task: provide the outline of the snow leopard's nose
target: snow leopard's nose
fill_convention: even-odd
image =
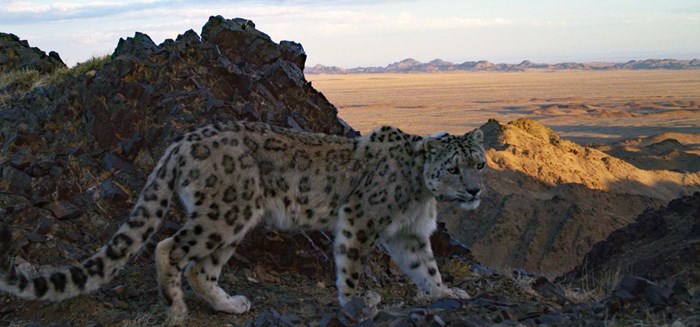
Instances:
[[[472,189],[467,189],[467,192],[473,196],[474,197],[478,196],[477,195],[480,191],[480,189],[478,188],[470,188]]]

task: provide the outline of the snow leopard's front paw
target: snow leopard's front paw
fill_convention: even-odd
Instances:
[[[237,314],[241,314],[249,311],[251,307],[251,303],[245,296],[239,295],[233,296],[227,296],[223,299],[217,302],[212,304],[212,308],[218,311],[229,313]]]
[[[444,297],[463,300],[470,299],[471,297],[467,292],[461,289],[457,288],[446,288],[444,293]]]
[[[349,301],[341,307],[341,312],[346,316],[357,322],[360,322],[375,317],[379,311],[378,306],[381,301],[381,296],[373,291],[366,291],[361,295],[355,296]]]
[[[381,301],[382,297],[377,293],[373,291],[369,290],[366,290],[362,295],[365,305],[369,310],[368,309],[368,314],[373,317],[378,313],[378,306]]]
[[[465,300],[471,298],[467,292],[461,289],[457,288],[452,288],[445,287],[436,289],[431,292],[418,292],[414,300],[420,303],[428,303],[435,300],[449,298],[454,299]]]

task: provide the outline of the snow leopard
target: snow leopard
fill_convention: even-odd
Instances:
[[[395,127],[382,126],[363,136],[354,138],[305,132],[252,122],[231,122],[208,125],[179,136],[166,150],[149,176],[128,218],[105,245],[79,264],[53,268],[41,273],[31,275],[15,267],[10,228],[4,224],[0,233],[0,290],[28,299],[59,301],[93,291],[113,279],[156,233],[169,208],[177,197],[188,217],[187,222],[173,235],[157,243],[155,251],[158,289],[172,324],[180,324],[186,319],[187,311],[182,288],[183,274],[195,293],[217,311],[240,314],[248,311],[252,303],[243,295],[230,295],[219,286],[218,282],[222,269],[251,228],[264,224],[283,230],[322,229],[334,231],[333,249],[339,304],[344,305],[358,294],[364,261],[375,244],[380,244],[406,275],[416,284],[420,294],[433,298],[470,298],[464,290],[445,286],[434,258],[429,237],[436,228],[436,201],[452,202],[467,210],[478,208],[484,188],[482,174],[487,165],[482,130],[476,129],[461,135],[438,134],[428,137],[407,134]]]

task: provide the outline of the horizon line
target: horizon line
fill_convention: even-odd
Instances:
[[[444,60],[440,58],[436,58],[425,62],[409,57],[380,66],[363,66],[345,67],[337,65],[330,65],[319,63],[312,65],[306,67],[313,67],[320,66],[330,68],[338,68],[348,70],[360,68],[385,68],[391,65],[411,60],[418,62],[417,65],[424,64],[429,64],[434,61],[443,61],[447,65],[458,65],[466,63],[490,63],[496,65],[519,65],[528,62],[537,65],[579,64],[623,64],[633,62],[656,61],[668,61],[690,62],[700,60],[700,56],[696,57],[680,59],[677,57],[646,57],[643,59],[635,59],[633,58],[621,60],[587,60],[579,61],[575,60],[553,61],[540,61],[525,59],[518,61],[511,61],[499,62],[486,59],[475,60],[455,61]]]

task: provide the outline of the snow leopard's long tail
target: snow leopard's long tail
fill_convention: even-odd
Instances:
[[[178,171],[175,158],[179,150],[178,142],[169,147],[148,178],[146,185],[128,219],[118,230],[107,244],[102,247],[93,255],[79,264],[51,269],[36,275],[30,275],[18,269],[14,263],[15,247],[9,227],[3,224],[0,228],[0,291],[4,291],[25,299],[59,301],[96,290],[102,285],[110,281],[129,260],[138,254],[148,240],[154,235],[169,207],[177,185]]]

